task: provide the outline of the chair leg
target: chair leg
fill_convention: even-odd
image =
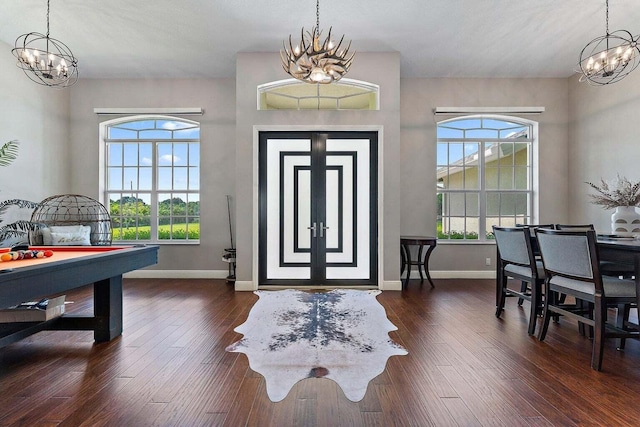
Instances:
[[[507,277],[502,273],[499,278],[497,278],[498,297],[497,298],[496,317],[500,317],[501,313],[504,308],[506,296],[506,291]]]
[[[521,288],[520,290],[522,294],[526,293],[528,285],[527,282],[523,281],[521,283]],[[524,299],[521,297],[519,297],[518,300],[518,306],[522,306]]]
[[[601,371],[604,346],[605,323],[606,309],[603,305],[601,296],[596,295],[594,305],[594,322],[595,320],[594,330],[591,367],[595,370]]]
[[[630,312],[631,306],[630,304],[618,305],[617,322],[617,326],[624,330],[628,330],[626,323],[629,319]],[[620,342],[618,348],[618,350],[624,351],[626,343],[626,338],[622,337],[624,338],[620,338]]]
[[[549,325],[552,313],[549,307],[549,298],[553,298],[550,291],[548,287],[545,287],[545,301],[543,307],[543,319],[541,327],[539,333],[538,337],[539,341],[544,341]]]
[[[528,333],[530,335],[535,335],[535,329],[537,321],[537,314],[539,305],[540,297],[540,292],[539,285],[535,283],[531,283],[531,304],[529,320]],[[526,287],[526,282],[523,282],[525,287]]]

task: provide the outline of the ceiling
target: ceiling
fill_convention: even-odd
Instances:
[[[605,34],[605,0],[320,0],[320,27],[326,32],[331,25],[335,36],[344,34],[357,52],[376,51],[396,51],[400,53],[402,77],[568,77],[574,72],[581,50],[590,40]],[[275,56],[290,33],[295,44],[302,27],[309,30],[315,23],[315,0],[51,0],[50,36],[67,44],[78,59],[80,78],[190,78],[235,77],[236,52],[274,52]],[[9,55],[17,37],[30,31],[46,33],[46,0],[3,0],[0,12],[0,39],[10,46],[4,54]],[[610,31],[626,29],[635,36],[640,34],[640,0],[610,0]]]

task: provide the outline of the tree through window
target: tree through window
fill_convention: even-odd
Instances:
[[[107,125],[105,134],[106,154],[105,193],[113,223],[113,241],[182,242],[198,242],[200,237],[200,143],[200,128],[197,122],[170,117],[139,117]]]
[[[470,116],[439,122],[437,129],[437,177],[438,239],[492,240],[492,225],[511,226],[521,223],[530,223],[532,215],[532,160],[533,124],[509,117],[493,116]]]

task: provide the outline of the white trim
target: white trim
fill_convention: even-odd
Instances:
[[[254,286],[254,282],[252,281],[236,281],[235,284],[235,291],[253,291],[257,290],[257,286]]]
[[[454,270],[430,271],[430,275],[432,279],[496,279],[496,272],[494,268],[493,270]],[[410,278],[411,280],[416,279],[420,279],[418,269],[412,270]],[[426,277],[424,283],[427,283]],[[403,278],[406,276],[403,273]]]
[[[393,280],[391,281],[385,281],[383,282],[381,288],[380,286],[380,290],[387,291],[401,291],[402,289],[402,281],[400,280]]]
[[[125,278],[163,279],[226,279],[229,273],[228,270],[143,270],[130,271],[122,276]]]
[[[205,111],[199,107],[187,107],[185,108],[94,108],[94,113],[98,115],[133,115],[156,114],[166,114],[189,115],[202,115]]]
[[[540,114],[545,111],[545,107],[436,107],[433,111],[433,115],[463,114]]]

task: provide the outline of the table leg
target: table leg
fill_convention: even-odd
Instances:
[[[424,268],[427,279],[429,282],[432,288],[435,288],[435,285],[432,280],[430,275],[429,268],[429,260],[431,253],[435,248],[435,245],[430,245],[425,255],[424,262]]]
[[[96,342],[102,342],[109,341],[122,334],[123,316],[122,275],[94,283],[94,314],[96,321],[94,332],[94,338]]]
[[[405,279],[402,285],[402,288],[405,289],[408,285],[409,280],[411,272],[412,263],[411,256],[410,248],[406,245],[401,245],[404,249],[406,260],[407,274]]]
[[[424,281],[423,268],[423,266],[424,265],[420,264],[420,260],[422,260],[422,254],[424,245],[420,244],[419,247],[417,260],[418,264],[418,269],[421,281],[421,285]]]

